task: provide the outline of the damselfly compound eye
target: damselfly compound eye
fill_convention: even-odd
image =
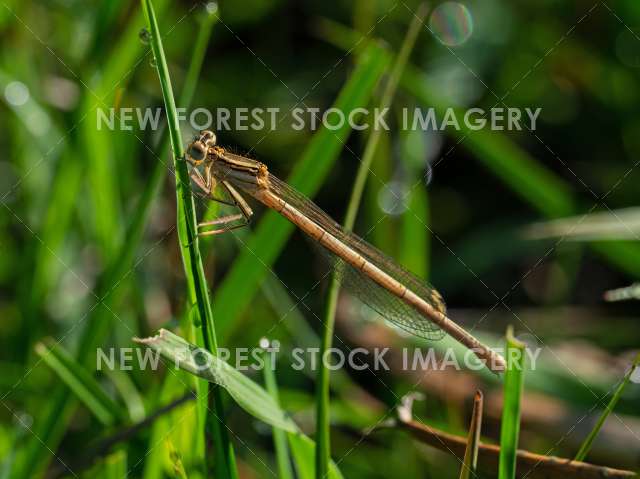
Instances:
[[[207,152],[207,148],[203,145],[201,141],[196,141],[190,145],[188,150],[188,154],[194,161],[199,162],[203,160],[206,156]]]
[[[211,147],[216,145],[216,134],[209,130],[203,130],[201,133],[200,139],[206,146]]]

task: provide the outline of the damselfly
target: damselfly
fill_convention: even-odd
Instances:
[[[447,333],[471,350],[493,371],[502,371],[505,367],[504,359],[446,316],[446,307],[440,294],[433,288],[405,270],[377,249],[356,235],[345,230],[309,199],[270,173],[265,165],[257,161],[228,152],[216,144],[215,133],[204,130],[189,146],[186,157],[191,166],[191,178],[198,187],[212,199],[238,207],[241,213],[222,217],[199,225],[203,228],[219,225],[218,229],[200,231],[200,235],[218,234],[246,225],[253,213],[250,207],[236,188],[252,196],[266,206],[276,211],[294,224],[331,255],[339,258],[336,266],[350,286],[363,302],[371,307],[393,324],[420,337],[432,340],[439,340]],[[218,184],[229,194],[231,202],[217,198],[212,193]]]

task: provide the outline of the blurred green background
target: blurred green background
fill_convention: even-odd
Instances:
[[[520,337],[543,348],[537,368],[526,379],[520,448],[572,458],[627,368],[640,340],[636,302],[606,303],[602,294],[640,279],[639,212],[633,209],[637,200],[640,148],[640,5],[636,2],[525,2],[490,1],[434,4],[406,68],[367,186],[355,231],[433,285],[444,295],[452,317],[496,346],[510,323]],[[187,386],[170,375],[137,370],[93,374],[123,417],[101,418],[59,384],[61,380],[35,350],[39,341],[53,337],[91,373],[95,373],[95,347],[132,347],[131,337],[149,335],[160,327],[188,327],[190,314],[175,227],[175,183],[169,151],[159,146],[161,131],[97,129],[98,109],[162,107],[162,97],[150,48],[140,30],[146,25],[138,2],[64,0],[23,2],[4,0],[0,6],[0,212],[0,289],[1,477],[57,476],[106,474],[171,478],[177,450],[190,476],[201,477],[203,466],[194,445],[194,406],[190,400],[104,453],[90,448],[186,393]],[[282,123],[273,131],[218,131],[219,143],[264,162],[285,180],[307,153],[314,131],[293,131],[286,113],[297,106],[329,109],[348,80],[366,45],[378,39],[383,55],[398,51],[418,3],[408,0],[305,1],[265,0],[208,3],[155,1],[176,97],[182,92],[203,25],[212,26],[192,105],[205,108],[280,108]],[[376,377],[369,372],[345,371],[333,376],[332,451],[345,477],[458,477],[459,460],[392,429],[364,434],[411,390],[424,391],[427,400],[415,405],[421,421],[464,436],[475,389],[485,391],[485,438],[497,441],[501,407],[500,382],[488,373],[461,372],[409,373],[393,368]],[[264,336],[281,341],[283,352],[297,346],[317,345],[326,290],[325,267],[298,231],[271,247],[247,249],[258,242],[249,230],[202,241],[220,343],[226,347],[252,347]],[[488,108],[495,107],[542,108],[535,131],[405,131],[399,128],[402,108]],[[304,181],[319,188],[313,199],[334,218],[342,220],[368,132],[352,132],[334,159],[316,144],[318,164],[307,164]],[[632,381],[597,440],[588,460],[611,467],[637,470],[640,453],[640,386]],[[275,460],[269,430],[229,403],[229,423],[242,477],[269,477]],[[336,348],[423,345],[365,318],[374,316],[345,294],[338,311]],[[284,365],[277,370],[282,404],[310,436],[314,430],[314,377]],[[379,103],[381,68],[363,107]],[[259,238],[267,239],[282,223],[265,223]],[[576,234],[598,220],[607,232]],[[263,210],[256,204],[257,217],[250,230],[259,225]],[[185,123],[184,142],[195,133]],[[201,215],[215,214],[199,201]]]

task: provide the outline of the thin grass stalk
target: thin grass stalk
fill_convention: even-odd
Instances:
[[[513,335],[513,329],[509,326],[506,337],[506,351],[507,367],[504,384],[504,390],[503,411],[501,421],[500,450],[498,473],[498,479],[515,479],[517,459],[517,451],[520,423],[521,399],[523,389],[524,375],[525,344],[516,339]]]
[[[483,414],[483,394],[479,389],[474,396],[474,403],[472,415],[463,462],[460,474],[460,479],[468,479],[475,476],[477,465]]]
[[[286,433],[281,429],[273,427],[272,430],[279,479],[292,479],[294,478],[287,440]],[[275,362],[271,361],[273,357],[268,350],[264,355],[264,377],[266,389],[278,406],[279,404],[279,393],[275,373]]]
[[[323,324],[323,332],[320,350],[320,365],[317,378],[316,419],[316,478],[321,479],[327,477],[330,459],[330,422],[329,418],[330,398],[330,371],[324,364],[324,354],[331,348],[335,322],[335,316],[340,285],[339,274],[333,273],[331,279]],[[379,107],[381,111],[390,108],[393,99],[400,79],[427,13],[426,5],[422,4],[412,21],[384,90]],[[346,231],[351,231],[354,225],[369,171],[381,137],[381,131],[375,128],[369,137],[354,184],[343,225]]]
[[[154,200],[158,194],[167,170],[164,159],[168,150],[170,138],[165,127],[160,135],[158,143],[158,157],[138,204],[136,214],[127,231],[126,237],[116,263],[108,278],[113,281],[107,281],[108,284],[119,279],[125,272],[141,239]],[[211,35],[212,28],[218,17],[214,15],[207,15],[202,21],[185,80],[183,88],[178,100],[179,104],[185,108],[191,105],[204,59],[205,51]]]
[[[599,433],[604,423],[615,407],[619,400],[625,388],[628,384],[633,374],[640,365],[640,352],[636,357],[630,368],[619,385],[616,389],[605,409],[581,446],[574,459],[576,461],[584,461],[590,450],[596,437]]]
[[[178,235],[191,300],[195,299],[202,329],[204,348],[217,355],[217,343],[211,305],[198,242],[194,199],[190,187],[189,173],[184,159],[184,152],[175,102],[158,26],[151,0],[141,0],[151,36],[151,45],[156,63],[165,105],[176,174],[176,186],[178,218]],[[234,452],[223,419],[222,396],[219,387],[210,385],[207,397],[211,414],[208,414],[205,426],[205,444],[214,449],[216,477],[237,477]]]

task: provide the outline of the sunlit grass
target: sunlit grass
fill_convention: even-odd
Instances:
[[[167,118],[170,141],[173,153],[174,166],[176,173],[177,227],[187,282],[190,301],[197,305],[199,316],[198,326],[202,329],[202,340],[205,348],[216,355],[218,347],[212,310],[202,259],[200,255],[194,198],[191,189],[189,174],[184,156],[184,151],[176,106],[166,60],[162,44],[161,35],[151,0],[141,0],[150,34],[150,41],[162,90]],[[205,413],[205,436],[211,433],[211,438],[206,437],[205,443],[212,443],[215,454],[214,468],[220,477],[237,477],[235,457],[227,428],[225,424],[221,390],[213,384],[206,391],[199,391],[199,399],[206,407],[199,409]]]

